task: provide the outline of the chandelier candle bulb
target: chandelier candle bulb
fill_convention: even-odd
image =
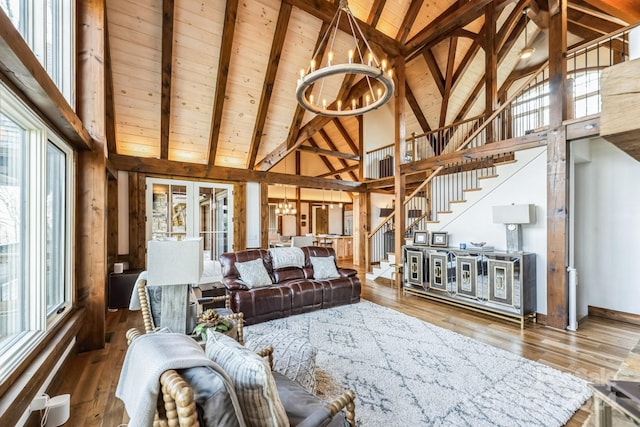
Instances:
[[[330,67],[332,65],[333,61],[334,54],[331,50],[328,54],[328,66]]]
[[[373,53],[369,52],[368,57],[368,66],[372,66],[373,58]]]
[[[341,111],[342,103],[341,99],[340,101],[339,99],[337,102],[337,107],[338,111]]]
[[[300,69],[300,77],[301,81],[303,79],[305,74],[305,70],[304,69]]]
[[[314,97],[315,96],[311,95],[309,97],[309,103],[313,105],[314,101]]]
[[[370,95],[367,94],[365,98],[366,105],[369,106],[370,102]]]
[[[350,64],[354,63],[353,62],[354,51],[353,50],[349,50],[348,53],[348,63]]]
[[[356,108],[356,100],[354,99],[352,99],[352,110],[355,110]]]
[[[383,72],[386,70],[387,62],[384,58],[381,62],[381,68]]]
[[[326,99],[323,99],[322,102],[323,107],[325,110],[327,106],[327,102]]]
[[[382,90],[383,89],[379,88],[377,90],[378,99],[381,99],[382,95]]]
[[[311,71],[312,72],[316,71],[315,70],[315,67],[316,63],[315,59],[312,59],[310,63]]]

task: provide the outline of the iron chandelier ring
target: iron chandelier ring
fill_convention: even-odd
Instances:
[[[394,93],[395,88],[395,84],[392,77],[388,75],[380,68],[375,67],[363,64],[354,64],[344,63],[321,68],[306,75],[299,80],[296,90],[296,97],[299,104],[307,110],[316,114],[332,117],[342,117],[359,115],[378,108],[388,102]],[[323,108],[315,105],[309,102],[305,95],[306,90],[314,83],[323,78],[341,74],[355,74],[373,78],[382,84],[384,91],[378,99],[368,105],[364,105],[356,109],[348,109],[336,110]]]

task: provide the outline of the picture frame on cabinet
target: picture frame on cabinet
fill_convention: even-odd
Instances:
[[[430,238],[430,246],[437,247],[447,247],[448,245],[448,232],[444,232],[440,231],[441,232],[432,232]]]
[[[428,232],[426,231],[415,231],[413,237],[413,244],[416,245],[428,245]]]

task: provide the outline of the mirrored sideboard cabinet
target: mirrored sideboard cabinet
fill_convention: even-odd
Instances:
[[[404,293],[434,299],[468,308],[519,323],[522,328],[527,320],[536,321],[536,257],[534,253],[518,252],[505,252],[417,246],[403,246],[403,257]]]

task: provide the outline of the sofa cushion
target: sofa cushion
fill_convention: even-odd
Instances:
[[[209,358],[220,365],[229,376],[237,394],[247,426],[272,426],[277,427],[289,425],[286,413],[278,394],[274,378],[267,361],[262,358],[248,348],[244,347],[228,336],[209,330],[206,348],[206,353]]]
[[[303,270],[301,268],[292,268],[285,268],[273,271],[274,283],[278,284],[289,281],[303,279],[305,278]]]
[[[303,268],[305,261],[305,257],[303,251],[297,247],[282,247],[280,248],[272,248],[268,250],[271,257],[271,261],[273,269],[276,270],[289,267]]]
[[[254,288],[267,286],[272,284],[271,278],[268,273],[261,258],[244,262],[236,262],[235,266],[240,274],[240,279],[250,288]]]
[[[314,279],[318,280],[322,280],[336,278],[340,277],[337,270],[334,256],[327,257],[310,257],[310,261],[313,267],[314,273]]]

